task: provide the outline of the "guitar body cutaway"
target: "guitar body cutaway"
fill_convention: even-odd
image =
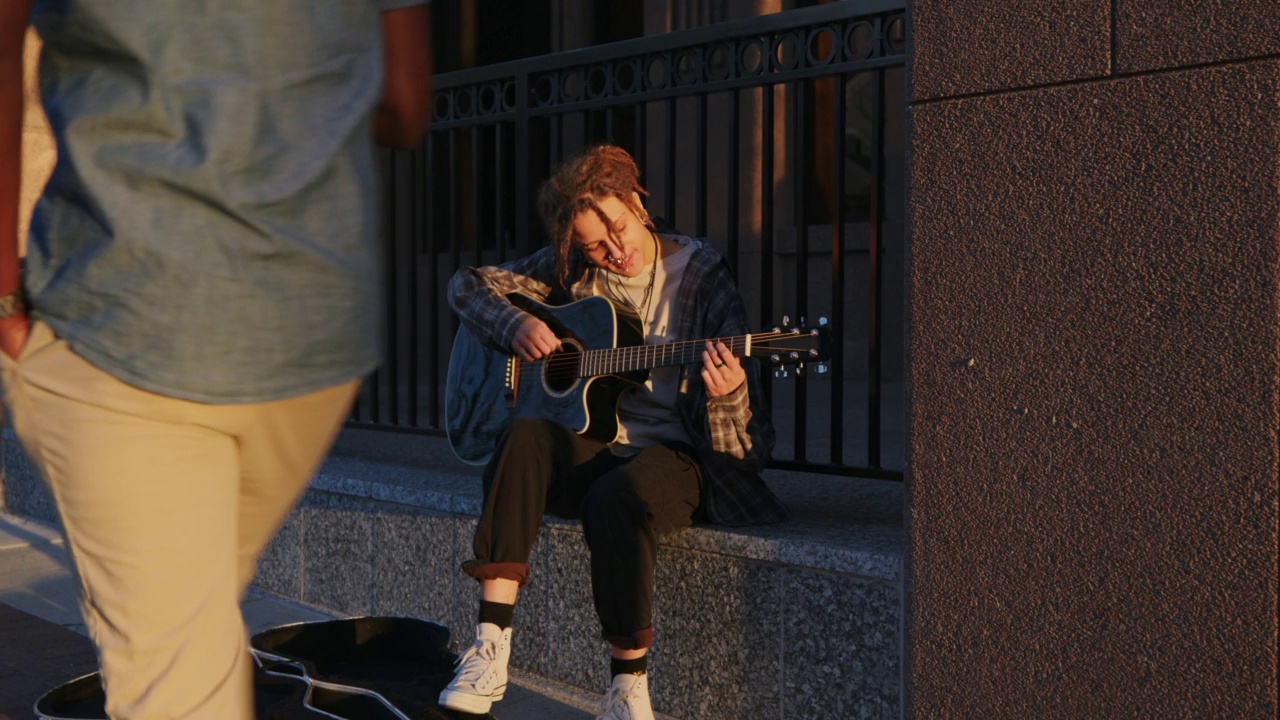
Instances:
[[[509,296],[513,304],[543,320],[561,339],[564,349],[531,364],[477,342],[463,327],[455,337],[446,385],[446,429],[453,450],[461,460],[474,464],[486,464],[504,427],[515,417],[538,417],[556,421],[583,435],[608,443],[618,436],[617,405],[622,392],[646,380],[647,370],[586,377],[580,376],[576,360],[580,352],[643,344],[640,320],[632,314],[619,314],[607,299],[592,296],[563,306],[549,306],[519,294]]]

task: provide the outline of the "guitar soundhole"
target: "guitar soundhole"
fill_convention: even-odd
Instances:
[[[574,389],[578,381],[577,373],[579,356],[583,350],[582,346],[575,340],[571,338],[561,338],[562,348],[546,358],[543,368],[542,380],[545,391],[550,395],[556,397],[564,396]]]

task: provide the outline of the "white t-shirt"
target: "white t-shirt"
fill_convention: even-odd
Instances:
[[[642,318],[646,344],[655,345],[678,340],[674,332],[679,325],[678,291],[693,248],[692,244],[686,243],[676,252],[656,260],[657,266],[653,271],[653,286],[647,306],[644,300],[645,288],[649,285],[651,266],[647,266],[633,279],[607,273],[600,273],[603,294],[618,305],[633,308]],[[620,433],[612,448],[617,455],[631,455],[642,449],[667,441],[690,443],[676,409],[676,402],[681,366],[652,368],[644,385],[624,393],[619,404]]]

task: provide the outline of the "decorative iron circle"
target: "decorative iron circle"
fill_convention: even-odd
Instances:
[[[709,49],[704,59],[704,66],[708,79],[715,81],[725,80],[731,77],[732,65],[734,58],[734,49],[730,43],[722,43]]]
[[[885,31],[885,44],[890,54],[901,54],[905,52],[906,32],[905,16],[901,15],[897,15],[888,21],[888,25]]]
[[[641,74],[639,59],[630,59],[617,64],[614,69],[613,78],[615,95],[627,95],[638,92]]]
[[[477,94],[478,100],[477,111],[482,116],[486,116],[494,114],[497,110],[500,101],[499,88],[496,83],[488,83],[480,88]]]
[[[562,73],[560,80],[561,97],[564,102],[575,102],[581,100],[585,87],[585,83],[582,68],[571,68]]]
[[[511,112],[515,110],[516,104],[516,84],[514,80],[509,80],[501,84],[500,94],[503,112]]]
[[[679,52],[675,58],[673,75],[677,86],[687,86],[696,84],[701,74],[702,62],[700,49],[691,49]]]
[[[644,75],[646,82],[646,88],[650,90],[658,90],[666,88],[668,83],[668,58],[664,55],[654,55],[647,60],[645,64],[645,71]]]
[[[741,74],[749,76],[762,74],[766,71],[767,42],[766,38],[755,38],[744,43],[738,53],[739,67]]]
[[[776,66],[784,70],[791,70],[796,68],[799,62],[801,41],[796,33],[789,33],[776,37],[774,41],[772,56],[777,62]]]
[[[859,21],[852,24],[846,33],[845,42],[849,59],[856,60],[869,58],[874,54],[876,43],[876,30],[869,21]]]
[[[455,107],[454,109],[458,118],[469,118],[475,116],[476,104],[476,91],[475,86],[466,86],[456,90],[454,101]]]
[[[439,122],[445,122],[452,119],[453,107],[453,102],[452,91],[434,93],[433,109],[434,121]]]
[[[610,96],[613,85],[611,66],[605,65],[595,65],[588,70],[586,76],[586,88],[588,96],[593,99]]]
[[[837,33],[833,27],[827,26],[814,29],[809,32],[806,44],[806,52],[809,66],[817,66],[830,64],[837,55]]]
[[[552,73],[546,73],[537,77],[529,86],[530,104],[535,107],[548,107],[556,102],[556,80]]]

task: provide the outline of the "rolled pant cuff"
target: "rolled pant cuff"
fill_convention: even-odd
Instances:
[[[651,646],[653,641],[653,629],[652,625],[629,635],[604,635],[604,639],[617,648],[625,650],[634,650],[645,649]]]
[[[524,588],[528,583],[529,570],[527,563],[511,562],[502,562],[492,563],[479,560],[470,560],[462,564],[463,571],[479,581],[495,579],[504,579],[517,581],[519,588]]]

